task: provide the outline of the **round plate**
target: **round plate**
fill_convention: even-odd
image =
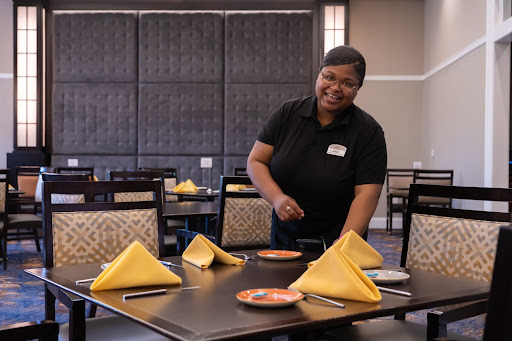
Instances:
[[[103,270],[107,268],[111,263],[105,263],[101,265],[101,269],[103,269]]]
[[[265,251],[261,251],[257,252],[258,256],[268,260],[275,260],[280,261],[291,260],[299,258],[302,254],[301,252],[284,250],[263,250]]]
[[[282,307],[292,305],[296,303],[304,298],[303,294],[298,292],[285,289],[277,289],[266,288],[262,289],[251,289],[242,291],[236,294],[237,299],[242,302],[253,306],[273,308]]]
[[[388,284],[401,282],[411,277],[409,274],[402,272],[386,270],[368,270],[364,272],[367,274],[378,274],[375,276],[368,276],[372,281],[377,284],[384,284],[384,283]]]

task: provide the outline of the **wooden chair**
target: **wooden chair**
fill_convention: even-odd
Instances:
[[[408,189],[411,183],[413,183],[414,169],[387,169],[386,194],[387,192],[387,213],[386,230],[390,234],[392,234],[393,222],[393,213],[398,212],[402,213],[402,229],[405,222],[405,216],[408,193]]]
[[[16,213],[30,213],[37,214],[40,208],[40,201],[35,199],[39,177],[42,167],[38,166],[18,166],[16,169],[16,188],[24,192],[23,194],[19,194],[16,199],[11,200],[10,205],[11,207],[16,208]]]
[[[91,178],[94,177],[94,168],[92,167],[57,167],[55,170],[56,173],[65,174],[87,174],[91,176]]]
[[[419,203],[420,197],[502,202],[512,202],[512,189],[467,187],[418,184],[411,184],[409,192],[408,204],[401,259],[401,266],[437,272],[447,276],[464,277],[484,281],[491,281],[499,230],[504,222],[511,222],[511,213],[430,206]],[[322,340],[370,340],[374,341],[431,340],[441,336],[456,336],[447,334],[447,323],[484,313],[488,304],[485,300],[455,307],[451,306],[438,308],[428,314],[428,326],[401,320],[404,316],[397,316],[398,320],[385,320],[344,327],[327,332]]]
[[[243,168],[235,168],[234,171],[234,175],[237,176],[247,176],[247,171],[245,167]]]
[[[43,182],[43,206],[45,249],[44,256],[44,267],[53,267],[84,263],[106,263],[112,261],[136,239],[156,257],[162,257],[164,248],[164,228],[162,220],[161,182],[153,180],[139,181],[105,181]],[[85,319],[85,304],[83,300],[50,284],[45,284],[45,314],[47,319],[55,320],[55,302],[56,298],[70,309],[70,320],[78,321],[85,320],[85,330],[79,328],[71,330],[69,324],[61,325],[61,337],[73,339],[87,334],[87,340],[119,340],[134,339],[167,340],[164,337],[121,316],[108,316]],[[152,200],[131,202],[114,202],[52,203],[51,194],[83,194],[88,196],[132,192],[153,192]]]
[[[228,185],[253,185],[249,177],[221,176],[220,185],[219,207],[214,235],[203,234],[217,245],[225,250],[235,250],[265,248],[269,248],[270,244],[270,232],[271,224],[272,206],[266,201],[255,191],[227,191]],[[183,242],[185,238],[193,238],[200,232],[180,229],[177,230],[178,242],[178,255],[184,247]]]
[[[9,169],[0,169],[0,231],[2,238],[2,242],[0,245],[0,250],[2,254],[3,269],[7,271],[8,242],[15,240],[23,240],[34,239],[38,252],[41,252],[39,238],[40,240],[39,232],[42,228],[42,218],[35,214],[20,213],[18,214],[10,214],[7,209],[8,199],[7,201],[8,185],[7,181],[9,174]]]
[[[453,186],[453,170],[436,170],[418,169],[414,169],[413,183],[424,184],[438,185]],[[420,197],[419,200],[420,203],[428,205],[435,205],[445,207],[451,207],[452,203],[452,198],[430,197]]]
[[[45,321],[36,321],[17,323],[8,325],[0,326],[0,340],[17,341],[23,341],[37,339],[41,341],[58,341],[59,325],[56,321],[43,320]]]
[[[148,168],[142,167],[138,170],[147,171],[154,171],[163,172],[164,191],[171,190],[175,188],[177,184],[177,172],[176,168]],[[165,197],[165,202],[178,202],[178,196],[169,194],[165,194],[164,199]]]
[[[46,182],[49,181],[92,181],[90,174],[59,173],[54,173],[42,172],[41,175],[42,181]],[[93,197],[86,197],[82,194],[61,194],[53,193],[51,199],[53,203],[79,203],[87,201],[93,201]]]

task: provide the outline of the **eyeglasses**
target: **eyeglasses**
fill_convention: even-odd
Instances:
[[[326,75],[322,73],[320,73],[320,77],[324,85],[330,87],[335,85],[338,83],[341,90],[345,92],[349,92],[353,90],[357,85],[358,84],[353,84],[349,82],[344,81],[340,81],[338,82],[334,77],[330,75]]]

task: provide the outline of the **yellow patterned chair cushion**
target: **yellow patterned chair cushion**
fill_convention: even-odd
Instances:
[[[51,203],[54,204],[77,203],[85,203],[85,196],[82,194],[58,194],[52,193],[51,196]]]
[[[117,202],[128,202],[149,201],[153,201],[153,192],[121,192],[117,193],[114,193],[114,201]]]
[[[7,183],[3,182],[1,183],[0,184],[0,213],[4,213],[5,212],[5,208],[6,202],[5,203],[6,197],[6,184]]]
[[[226,198],[224,211],[223,228],[221,247],[253,246],[264,245],[270,245],[270,236],[272,213],[272,206],[262,198]]]
[[[177,182],[176,178],[164,178],[164,186],[166,191],[168,190],[172,190],[176,187],[177,183]],[[178,197],[179,196],[166,194],[165,197],[166,201],[169,202],[178,202]]]
[[[465,277],[485,281],[491,281],[499,230],[503,223],[497,222],[435,216],[416,214],[412,214],[412,216],[406,267],[431,271],[454,277]]]
[[[133,242],[137,240],[155,257],[159,256],[157,213],[156,209],[140,209],[138,210],[111,211],[71,212],[53,212],[52,217],[53,248],[54,266],[60,266],[83,263],[104,263],[112,261]]]

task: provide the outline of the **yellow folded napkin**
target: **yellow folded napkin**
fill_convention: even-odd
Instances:
[[[94,175],[92,177],[92,181],[99,181],[97,177]]]
[[[289,286],[303,293],[312,294],[336,298],[353,300],[372,303],[381,301],[381,295],[375,284],[369,278],[347,255],[337,247],[332,246],[317,260],[313,266],[309,267],[303,275],[296,281]]]
[[[246,186],[244,185],[228,184],[226,187],[226,191],[240,191],[246,188]]]
[[[10,183],[8,186],[9,189],[14,189],[14,188]]]
[[[383,261],[383,257],[361,237],[357,233],[351,230],[332,246],[339,249],[355,263],[359,268],[364,269],[377,268],[382,266]],[[308,263],[308,266],[312,266],[316,261]]]
[[[158,285],[167,285],[182,284],[182,279],[167,268],[162,264],[141,244],[136,240],[118,256],[96,279],[91,286],[91,291],[108,290],[143,286]]]
[[[194,183],[189,179],[185,182],[182,182],[175,187],[174,187],[173,191],[177,193],[193,192],[197,192],[198,190]]]
[[[245,261],[230,255],[217,246],[205,237],[199,234],[192,241],[182,255],[183,260],[201,268],[208,268],[215,259],[216,262],[233,265],[244,265]]]

